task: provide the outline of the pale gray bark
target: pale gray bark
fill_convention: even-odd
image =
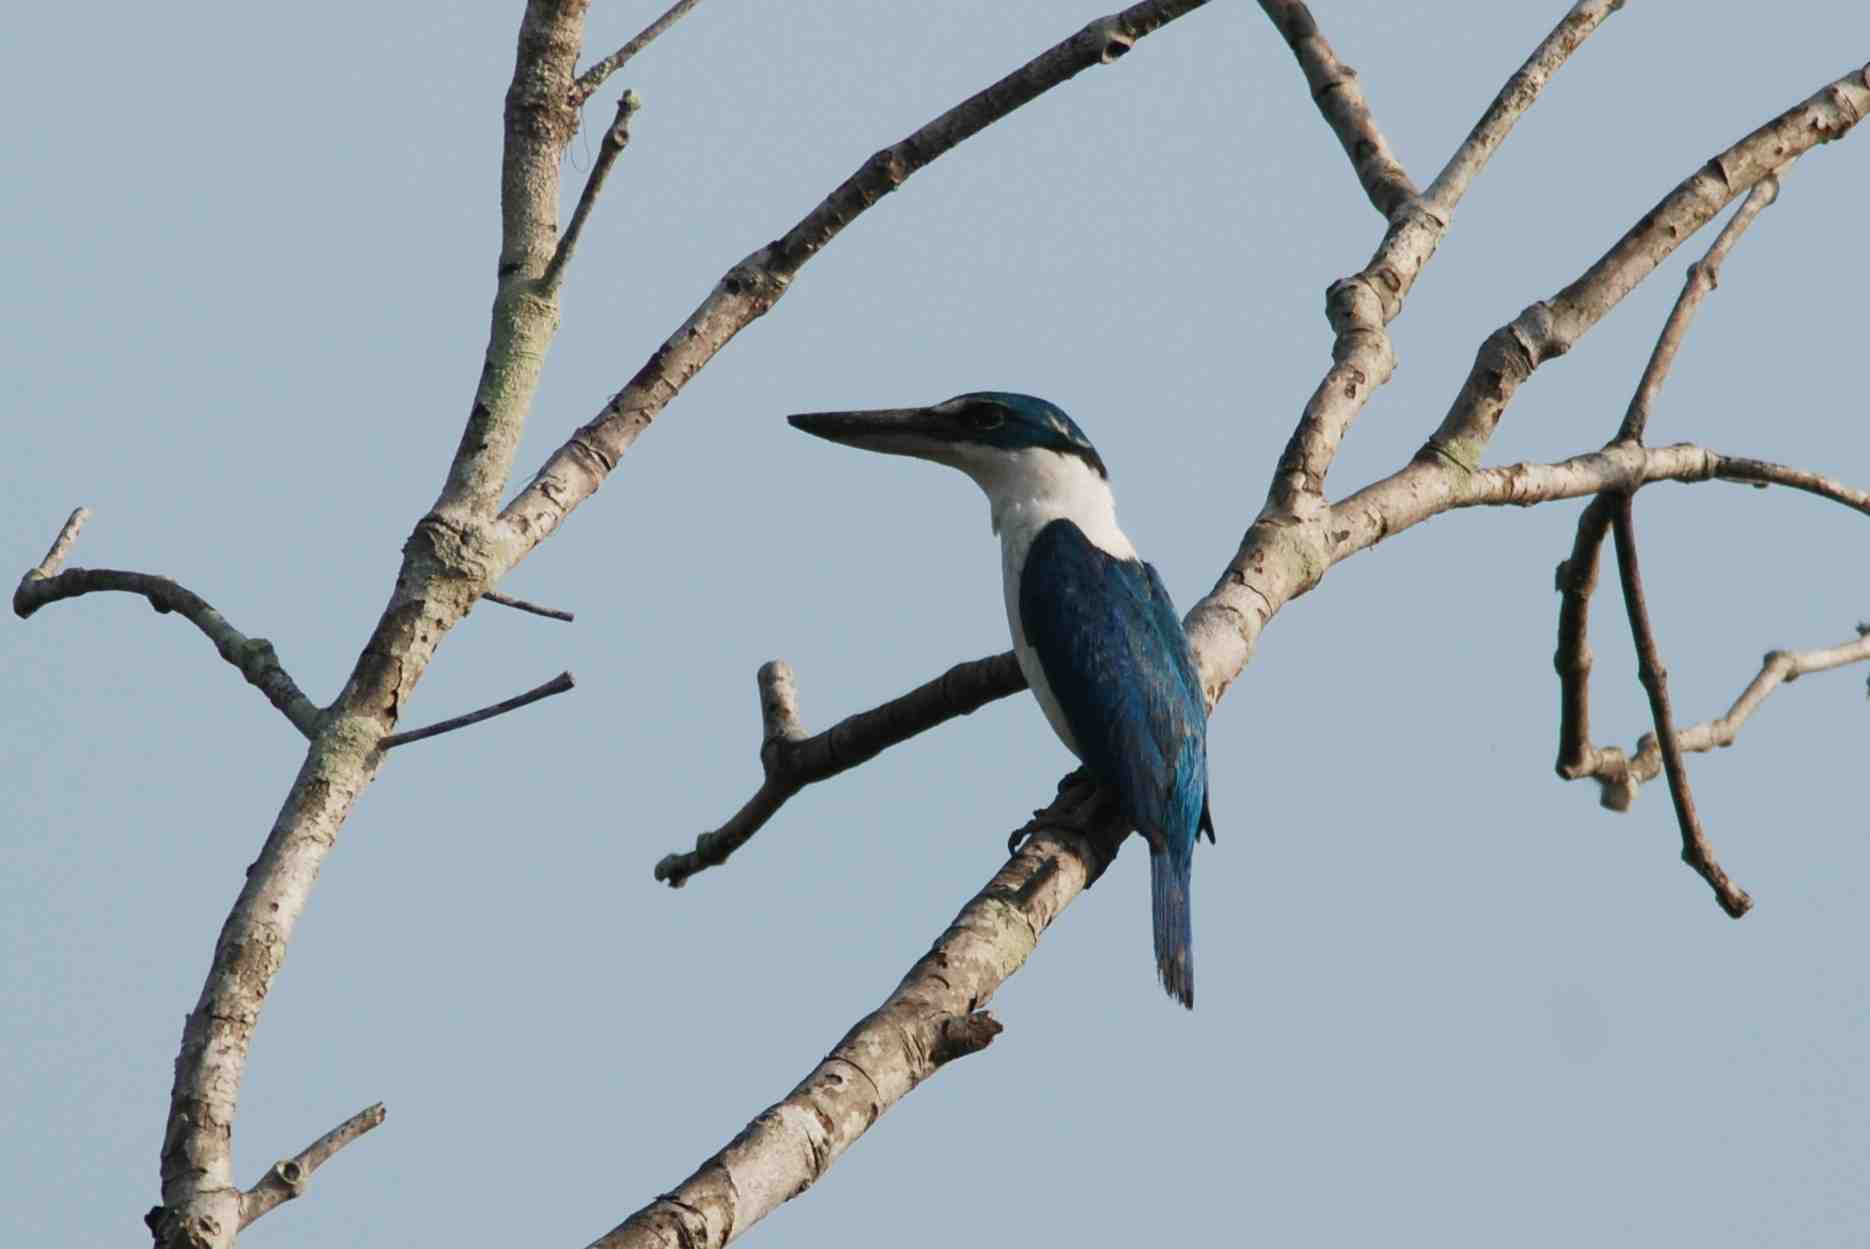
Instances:
[[[244,1192],[233,1181],[230,1145],[249,1043],[321,866],[357,798],[383,765],[404,707],[448,631],[609,476],[640,433],[731,338],[781,299],[793,277],[856,216],[955,145],[1082,70],[1107,62],[1206,0],[1152,0],[1100,19],[869,160],[781,238],[735,265],[642,367],[503,509],[514,458],[559,319],[558,285],[603,179],[594,175],[570,229],[560,232],[560,168],[581,104],[615,67],[694,5],[680,2],[624,49],[578,75],[586,0],[528,0],[504,113],[501,240],[486,357],[458,445],[433,508],[413,528],[385,608],[338,697],[321,710],[300,692],[265,642],[238,633],[196,594],[146,574],[61,569],[84,518],[80,510],[14,596],[17,613],[95,590],[130,590],[193,621],[310,741],[308,752],[222,929],[200,997],[185,1023],[161,1152],[162,1204],[150,1216],[158,1245],[228,1247],[247,1221],[300,1192],[311,1166],[382,1118],[376,1106]],[[1834,82],[1698,170],[1573,284],[1489,337],[1441,426],[1410,464],[1332,504],[1323,487],[1340,444],[1395,362],[1387,331],[1446,231],[1462,195],[1552,75],[1621,1],[1581,0],[1511,79],[1434,181],[1419,194],[1383,138],[1367,101],[1301,4],[1266,1],[1387,230],[1368,266],[1331,287],[1332,363],[1304,410],[1260,512],[1215,587],[1186,621],[1210,702],[1218,702],[1247,663],[1268,620],[1346,557],[1450,508],[1538,502],[1715,478],[1784,484],[1870,511],[1863,493],[1806,471],[1729,458],[1696,446],[1645,448],[1633,436],[1560,463],[1482,468],[1481,456],[1516,389],[1541,362],[1567,350],[1686,237],[1816,144],[1845,135],[1870,109],[1870,77],[1857,71]],[[815,1181],[883,1112],[947,1061],[985,1046],[998,1028],[981,1009],[1066,905],[1106,867],[1125,831],[1075,789],[973,900],[879,1009],[859,1022],[808,1077],[684,1183],[608,1234],[599,1244],[723,1244]],[[920,703],[892,703],[807,739],[784,673],[771,668],[762,682],[769,792],[734,833],[668,879],[721,860],[798,788],[1014,688],[1001,655],[971,667],[970,689],[939,688]],[[1771,665],[1707,741],[1727,739],[1776,682],[1865,656],[1852,646]],[[621,151],[628,105],[605,140],[604,171]],[[1662,753],[1701,739],[1661,727]]]

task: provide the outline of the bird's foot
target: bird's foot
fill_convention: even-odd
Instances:
[[[1028,838],[1045,828],[1054,828],[1084,836],[1092,835],[1108,815],[1108,793],[1083,766],[1063,777],[1058,786],[1058,797],[1050,807],[1034,811],[1032,819],[1009,835],[1007,845],[1009,855],[1015,854]]]

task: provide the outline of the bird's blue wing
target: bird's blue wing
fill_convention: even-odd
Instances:
[[[1036,536],[1021,572],[1019,602],[1022,631],[1036,654],[1085,762],[1100,779],[1118,791],[1131,818],[1156,850],[1168,852],[1181,865],[1188,864],[1198,828],[1212,831],[1207,814],[1205,704],[1178,615],[1154,568],[1137,560],[1121,560],[1092,544],[1074,522],[1059,518]]]

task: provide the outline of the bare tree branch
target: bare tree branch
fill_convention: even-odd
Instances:
[[[543,607],[525,600],[493,591],[487,591],[480,596],[485,600],[524,612],[564,622],[573,622],[575,618],[573,612]]]
[[[700,0],[679,0],[651,24],[616,51],[593,65],[577,77],[571,89],[571,99],[574,106],[580,106],[603,85],[607,79],[697,5]]]
[[[1202,662],[1208,681],[1232,681],[1270,609],[1309,589],[1330,566],[1449,508],[1499,502],[1534,502],[1592,492],[1574,490],[1560,478],[1590,467],[1595,456],[1581,456],[1559,464],[1480,471],[1479,458],[1517,388],[1539,364],[1563,353],[1674,249],[1725,205],[1818,144],[1844,136],[1870,111],[1870,77],[1858,70],[1831,83],[1720,154],[1668,195],[1582,276],[1550,300],[1532,306],[1488,338],[1446,419],[1410,464],[1333,505],[1327,523],[1302,530],[1257,521],[1213,596],[1195,609],[1213,613],[1197,623],[1208,645],[1225,646],[1226,666],[1211,672],[1204,645]],[[1678,447],[1656,449],[1627,462],[1657,479],[1696,480],[1693,474],[1666,463],[1675,456],[1712,454]],[[1814,474],[1773,466],[1772,481],[1823,494],[1855,507],[1854,493]],[[1707,460],[1735,480],[1763,480],[1740,461]],[[1616,457],[1614,446],[1594,455]]]
[[[1281,526],[1315,517],[1324,510],[1323,484],[1340,445],[1374,389],[1388,381],[1396,364],[1385,326],[1400,313],[1405,298],[1445,234],[1458,200],[1566,59],[1621,4],[1621,0],[1579,0],[1512,77],[1425,194],[1396,207],[1388,214],[1392,223],[1375,255],[1360,273],[1334,283],[1327,293],[1327,315],[1334,333],[1333,364],[1313,394],[1275,470],[1267,504],[1255,526]],[[1224,684],[1235,677],[1251,652],[1251,639],[1229,659]],[[1251,534],[1233,568],[1243,568],[1253,541]],[[1255,637],[1271,611],[1245,627]],[[1231,611],[1252,613],[1256,604],[1235,603]]]
[[[1091,24],[892,146],[876,153],[788,232],[731,268],[705,299],[598,414],[570,437],[501,513],[496,573],[505,571],[554,530],[573,509],[595,492],[641,433],[707,362],[744,327],[773,308],[802,267],[876,202],[958,144],[1085,69],[1119,59],[1139,40],[1208,0],[1146,0]]]
[[[1717,286],[1720,265],[1756,216],[1777,197],[1779,177],[1769,174],[1754,187],[1700,262],[1690,266],[1683,289],[1674,306],[1655,347],[1617,435],[1618,441],[1643,441],[1652,408],[1701,301]]]
[[[1351,161],[1355,173],[1372,205],[1387,218],[1417,197],[1418,191],[1375,122],[1354,70],[1339,61],[1306,5],[1299,0],[1261,0],[1262,9],[1277,27],[1298,60],[1316,104]]]
[[[1004,980],[1020,968],[1049,924],[1105,867],[1127,829],[1108,824],[1086,838],[1055,827],[1042,828],[976,895],[882,1005],[858,1023],[786,1098],[766,1110],[676,1189],[656,1199],[593,1244],[592,1249],[722,1246],[817,1181],[877,1119],[944,1062],[984,1046],[1000,1028],[981,1008]]]
[[[474,725],[555,695],[571,691],[576,685],[570,672],[566,671],[534,689],[471,713],[449,719],[423,728],[386,736],[379,744],[380,749],[387,750],[409,743],[422,740]]]
[[[502,240],[488,347],[471,411],[436,504],[408,538],[389,599],[338,697],[320,719],[305,757],[221,930],[201,992],[183,1027],[161,1150],[162,1206],[151,1224],[158,1249],[229,1249],[238,1233],[242,1192],[233,1178],[231,1142],[249,1045],[310,892],[356,801],[389,755],[378,747],[396,724],[443,638],[498,578],[483,532],[502,494],[558,318],[556,304],[535,289],[557,242],[559,161],[578,120],[568,94],[582,40],[585,0],[528,0],[520,27],[512,81],[505,102],[501,184]]]
[[[1626,810],[1635,788],[1629,784],[1628,760],[1615,748],[1599,750],[1591,745],[1589,711],[1589,684],[1593,661],[1588,632],[1589,604],[1597,584],[1602,546],[1610,526],[1616,496],[1608,491],[1598,494],[1580,515],[1571,555],[1557,567],[1556,582],[1561,598],[1554,665],[1560,677],[1561,703],[1557,773],[1567,780],[1593,775],[1603,780],[1602,801],[1613,809]]]
[[[798,717],[796,681],[788,664],[776,660],[760,667],[758,677],[764,726],[760,755],[764,778],[758,790],[724,826],[698,835],[693,850],[668,854],[655,865],[654,876],[679,889],[693,874],[722,864],[764,826],[783,804],[803,788],[862,764],[889,747],[1027,687],[1012,651],[957,665],[940,676],[891,701],[848,717],[817,736],[807,736]]]
[[[547,292],[556,292],[562,284],[564,272],[603,185],[622,150],[627,146],[630,137],[629,124],[632,117],[640,108],[640,99],[634,91],[626,90],[620,98],[613,123],[606,131],[572,217],[540,279],[540,287]]]
[[[1625,602],[1638,657],[1640,679],[1649,698],[1663,762],[1682,835],[1682,858],[1708,882],[1724,910],[1734,919],[1743,916],[1752,905],[1749,894],[1733,883],[1716,859],[1697,814],[1674,724],[1664,668],[1649,617],[1639,568],[1632,514],[1632,496],[1619,494],[1613,515],[1613,529]]]
[[[204,599],[165,576],[105,569],[61,568],[91,512],[83,506],[72,513],[43,561],[23,576],[13,596],[13,611],[23,620],[49,604],[95,592],[123,592],[142,595],[158,613],[177,613],[195,625],[214,645],[221,657],[234,667],[274,705],[303,736],[311,737],[317,726],[321,710],[306,697],[282,665],[271,643],[263,638],[249,638],[234,627]]]
[[[386,1115],[384,1104],[379,1102],[361,1111],[318,1139],[294,1157],[276,1162],[261,1180],[243,1194],[240,1205],[240,1225],[242,1229],[283,1203],[303,1195],[312,1175],[335,1153],[384,1122]]]
[[[23,592],[28,581],[49,579],[60,571],[84,526],[92,516],[91,508],[81,505],[73,510],[55,538],[41,562],[23,576],[19,589]]]

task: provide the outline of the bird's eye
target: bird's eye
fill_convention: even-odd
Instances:
[[[960,414],[962,422],[969,429],[975,431],[988,431],[1001,426],[1005,420],[1005,413],[998,405],[987,403],[974,403],[965,408]]]

